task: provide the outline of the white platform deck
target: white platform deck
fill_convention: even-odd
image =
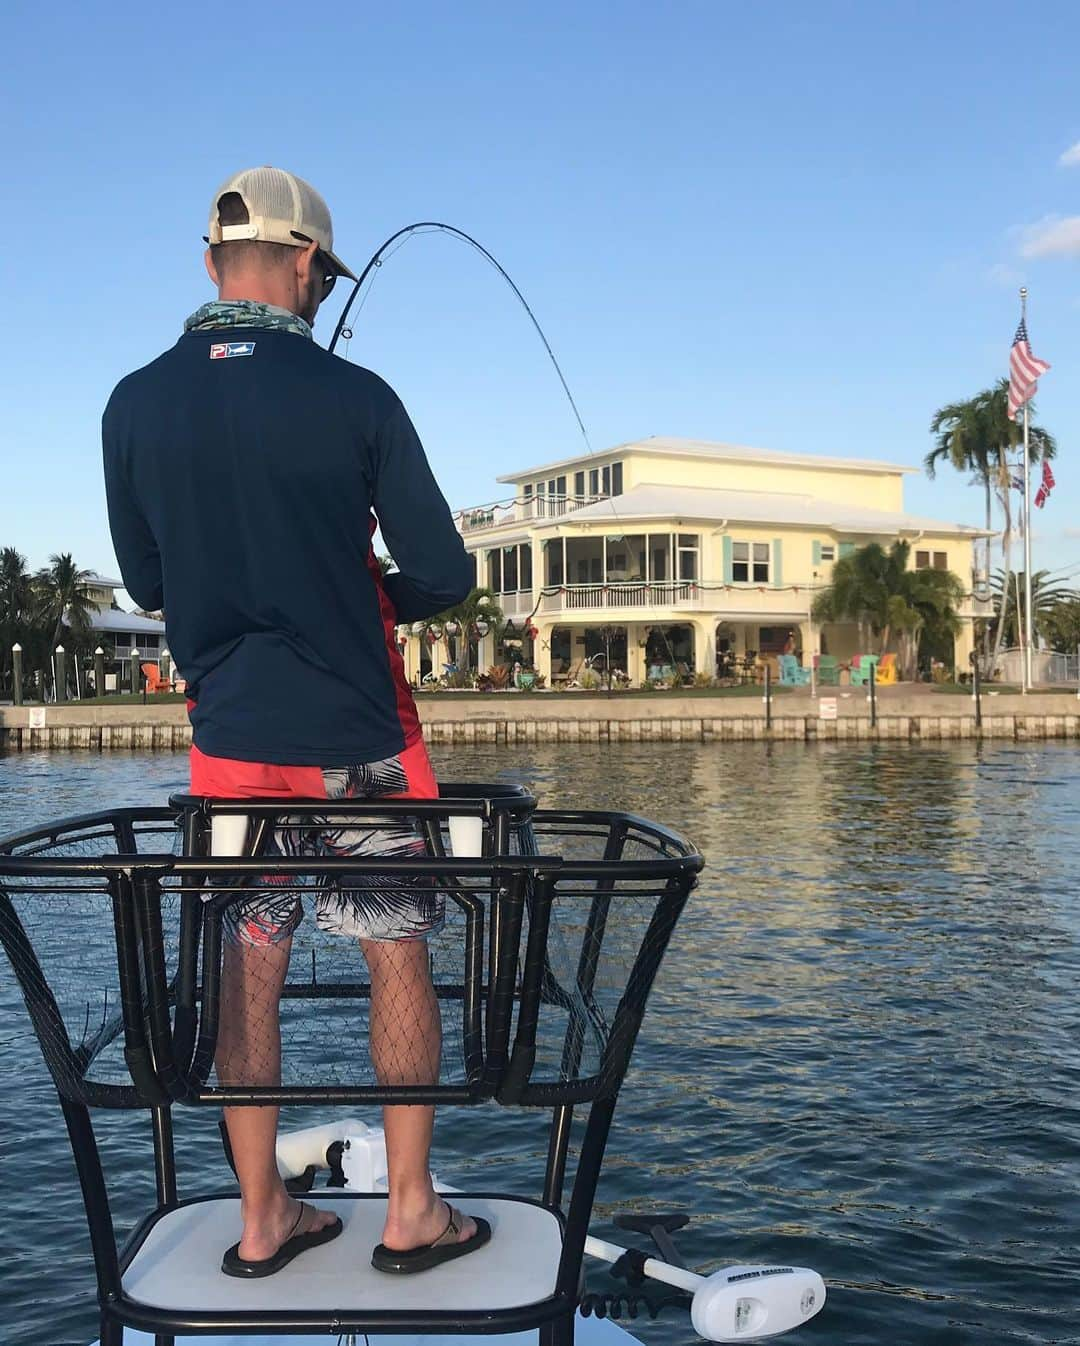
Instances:
[[[371,1336],[367,1339],[371,1346],[496,1346],[537,1346],[537,1332],[523,1332],[498,1336]],[[337,1346],[340,1337],[335,1334],[326,1336],[222,1336],[176,1337],[177,1346]],[[583,1319],[578,1317],[575,1330],[576,1346],[637,1346],[637,1340],[611,1320]],[[125,1330],[124,1346],[154,1346],[154,1336],[129,1328]]]
[[[553,1293],[563,1237],[555,1216],[525,1200],[455,1196],[455,1204],[468,1213],[482,1216],[492,1224],[492,1241],[474,1254],[414,1276],[390,1276],[371,1268],[371,1250],[381,1239],[386,1197],[336,1194],[321,1191],[310,1198],[317,1207],[336,1211],[345,1229],[335,1241],[305,1253],[272,1277],[247,1281],[225,1276],[220,1269],[222,1253],[240,1238],[239,1198],[212,1199],[181,1207],[156,1223],[122,1279],[126,1295],[145,1305],[174,1310],[306,1310],[327,1311],[400,1310],[491,1310],[532,1304]],[[252,1346],[256,1338],[241,1339]]]

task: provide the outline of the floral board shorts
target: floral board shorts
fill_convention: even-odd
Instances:
[[[423,740],[416,740],[397,756],[376,762],[344,767],[282,766],[211,757],[192,747],[190,763],[192,793],[207,798],[250,798],[281,797],[343,799],[371,798],[437,798],[438,789]],[[357,940],[394,941],[424,938],[439,931],[444,921],[444,898],[431,881],[406,880],[394,875],[353,877],[339,873],[321,878],[315,904],[317,925],[323,930]],[[289,816],[266,853],[303,857],[403,858],[426,855],[425,844],[412,823],[383,820],[376,826],[357,826],[355,820],[327,815],[306,816],[301,830]],[[287,890],[288,876],[268,874],[261,878],[259,892],[229,907],[227,935],[234,942],[257,946],[274,945],[291,937],[304,917],[298,893]]]

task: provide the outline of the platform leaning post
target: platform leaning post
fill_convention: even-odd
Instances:
[[[13,667],[13,701],[16,706],[22,705],[23,701],[22,676],[22,648],[20,643],[16,642],[12,645]]]

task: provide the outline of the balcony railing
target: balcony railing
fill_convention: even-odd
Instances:
[[[541,601],[541,611],[547,613],[586,609],[700,608],[703,604],[702,590],[694,582],[614,582],[616,583],[562,586],[557,592],[544,594]]]
[[[454,517],[462,534],[496,528],[515,523],[528,522],[561,517],[585,506],[609,498],[604,494],[581,496],[543,494],[461,510]]]

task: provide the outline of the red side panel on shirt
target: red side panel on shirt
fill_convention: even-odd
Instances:
[[[396,613],[385,591],[381,567],[372,544],[367,555],[367,567],[375,585],[384,629],[388,658],[395,691],[398,716],[406,747],[421,735],[421,728],[412,693],[406,676],[404,662],[396,641]],[[371,530],[373,536],[377,526],[376,521],[372,517]]]

